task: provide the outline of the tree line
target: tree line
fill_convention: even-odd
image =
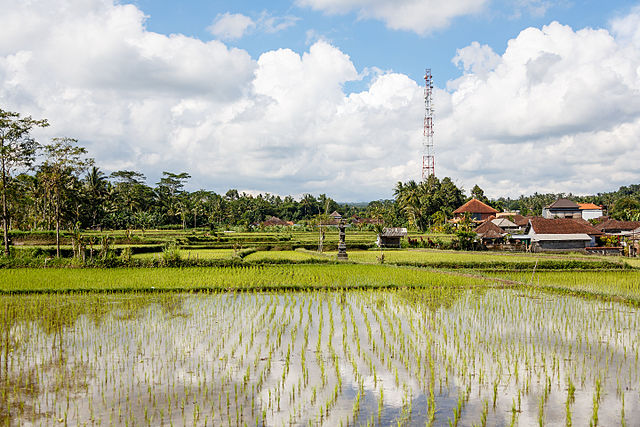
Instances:
[[[306,194],[299,199],[268,194],[251,195],[231,188],[224,195],[208,190],[186,191],[185,187],[191,177],[187,172],[163,172],[161,179],[151,187],[143,174],[133,170],[119,170],[106,175],[75,138],[53,137],[49,143],[41,144],[32,137],[33,130],[49,126],[47,119],[38,120],[0,109],[0,188],[1,192],[4,252],[9,253],[9,230],[55,230],[58,243],[62,229],[101,229],[231,227],[238,226],[249,227],[271,216],[298,223],[312,220],[337,210],[346,218],[356,216],[375,219],[387,226],[408,226],[421,231],[445,228],[454,211],[473,196],[501,211],[519,209],[523,215],[539,215],[544,207],[565,194],[536,194],[515,199],[505,198],[490,201],[479,186],[473,186],[469,197],[448,176],[441,180],[433,176],[422,182],[411,181],[396,183],[393,200],[380,200],[357,206],[340,204],[325,194],[317,196]],[[622,219],[640,219],[640,185],[631,185],[614,192],[582,197],[566,196],[576,201],[608,205],[614,217]]]
[[[0,109],[0,149],[2,216],[5,255],[9,253],[9,230],[56,230],[57,243],[62,229],[101,229],[229,227],[239,226],[246,227],[257,224],[271,216],[294,222],[309,221],[338,209],[346,217],[371,214],[367,206],[341,205],[324,193],[317,196],[305,194],[298,200],[290,196],[283,197],[269,194],[251,195],[231,188],[224,195],[208,190],[186,191],[185,187],[191,177],[187,172],[163,172],[161,179],[152,186],[148,185],[144,174],[133,170],[120,170],[107,174],[98,167],[85,148],[80,146],[76,139],[67,137],[53,138],[49,143],[41,144],[32,137],[33,130],[50,125],[46,119],[38,120]],[[389,202],[382,200],[372,208],[378,215]]]

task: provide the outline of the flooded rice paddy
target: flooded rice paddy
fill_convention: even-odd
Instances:
[[[362,291],[293,293],[62,295],[16,296],[0,298],[0,413],[3,423],[18,425],[331,425],[618,425],[640,419],[638,309],[620,304],[502,289],[469,290],[440,288],[431,290]]]

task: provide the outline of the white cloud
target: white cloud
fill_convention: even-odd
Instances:
[[[540,17],[545,15],[548,10],[554,5],[551,1],[545,0],[516,0],[513,5],[515,8],[515,12],[512,18],[520,18],[523,12],[525,12],[533,16]],[[555,0],[555,4],[556,6],[564,1]]]
[[[458,66],[461,64],[464,71],[483,75],[493,70],[500,61],[500,56],[495,53],[489,45],[480,45],[476,40],[470,45],[457,50],[452,62]]]
[[[545,191],[591,193],[640,180],[640,173],[634,165],[640,163],[640,146],[634,143],[640,133],[640,50],[606,30],[584,29],[577,31],[555,22],[540,29],[528,28],[510,41],[504,54],[499,56],[476,43],[459,50],[455,60],[463,63],[466,73],[455,81],[449,83],[450,93],[444,95],[451,106],[437,119],[440,163],[461,175],[468,187],[477,182],[494,196]],[[627,38],[630,26],[619,24],[614,34],[624,33]],[[639,17],[629,16],[618,22],[627,23]],[[487,57],[491,66],[485,66]]]
[[[626,43],[636,47],[640,45],[640,6],[636,6],[631,13],[625,16],[614,19],[611,23],[612,32],[620,42]]]
[[[267,33],[275,33],[286,29],[295,25],[301,19],[292,15],[280,16],[273,16],[263,10],[258,20],[258,24],[263,31]]]
[[[192,187],[226,191],[229,187],[284,194],[325,193],[339,200],[367,200],[390,196],[395,182],[419,177],[423,106],[422,87],[405,75],[372,69],[357,70],[349,56],[327,41],[316,41],[302,54],[286,49],[265,52],[255,60],[244,50],[230,48],[218,41],[205,42],[181,35],[166,36],[145,30],[145,15],[136,7],[107,0],[77,0],[77,7],[69,7],[69,1],[36,0],[16,4],[0,1],[0,64],[0,103],[3,108],[49,119],[53,126],[43,130],[40,136],[76,136],[104,169],[129,168],[145,173],[155,183],[164,170],[192,173]],[[491,196],[547,191],[597,192],[639,181],[640,147],[640,53],[633,24],[639,15],[636,11],[611,23],[612,30],[574,30],[555,22],[540,29],[528,28],[511,41],[502,55],[477,42],[458,50],[455,60],[466,72],[444,89],[435,88],[436,172],[439,177],[450,176],[468,189],[477,183]],[[370,85],[363,92],[346,94],[343,85],[366,78]]]
[[[284,16],[274,16],[265,11],[263,11],[256,20],[242,14],[232,14],[228,12],[217,15],[213,23],[206,29],[214,36],[222,40],[233,40],[242,38],[245,35],[254,31],[260,31],[268,34],[277,33],[295,25],[299,18],[290,15]]]
[[[230,40],[242,38],[248,31],[256,26],[256,23],[249,17],[242,14],[233,14],[226,12],[227,13],[217,15],[212,24],[207,29],[211,34],[223,40]]]
[[[0,102],[4,108],[49,119],[53,126],[42,131],[40,139],[62,135],[77,137],[104,169],[127,168],[144,172],[153,184],[164,170],[191,172],[194,186],[224,191],[232,187],[289,194],[326,193],[343,200],[364,200],[390,194],[394,182],[410,174],[413,167],[407,160],[407,152],[419,148],[421,88],[404,75],[379,73],[372,77],[369,91],[345,96],[343,84],[362,78],[347,55],[326,41],[317,41],[302,55],[287,49],[266,52],[255,61],[243,50],[229,48],[219,41],[205,42],[181,35],[166,36],[145,30],[145,16],[137,7],[99,0],[81,2],[84,7],[68,8],[66,2],[34,1],[10,8],[0,0],[0,6],[11,13],[0,16]],[[25,22],[23,26],[1,25],[10,22]]]
[[[398,0],[394,1],[380,0],[297,0],[299,5],[332,14],[343,14],[356,11],[361,19],[377,19],[383,21],[390,29],[412,31],[423,35],[448,26],[455,17],[479,13],[490,0],[451,0],[447,1],[431,0]]]

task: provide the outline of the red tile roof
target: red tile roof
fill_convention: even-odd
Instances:
[[[482,237],[487,238],[496,238],[504,236],[506,233],[504,230],[492,222],[491,220],[487,220],[481,225],[475,229],[475,232]]]
[[[273,216],[271,216],[261,223],[262,226],[284,226],[289,225],[287,222],[277,217]]]
[[[595,226],[599,230],[604,232],[615,231],[631,231],[636,229],[640,227],[640,221],[621,221],[610,219],[606,221]]]
[[[535,217],[530,219],[531,226],[536,234],[577,234],[602,235],[603,233],[589,224],[588,222],[581,219],[563,218],[547,219],[539,217]]]
[[[497,210],[474,198],[469,201],[457,209],[453,212],[454,214],[467,213],[494,214],[498,212]]]

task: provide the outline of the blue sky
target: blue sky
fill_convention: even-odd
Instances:
[[[224,193],[231,188],[249,192],[299,195],[325,193],[339,201],[365,201],[392,197],[395,183],[421,177],[424,68],[431,67],[434,78],[436,176],[448,176],[468,192],[477,183],[492,197],[548,192],[593,194],[640,182],[640,7],[638,1],[502,0],[301,0],[258,2],[115,0],[0,0],[0,104],[2,108],[49,119],[52,125],[36,135],[43,143],[55,136],[76,137],[106,173],[122,169],[142,171],[153,185],[165,171],[191,173],[190,190],[204,188]]]
[[[457,49],[467,46],[474,41],[491,46],[498,53],[504,52],[508,40],[518,35],[521,30],[528,27],[540,27],[554,20],[577,29],[586,27],[605,28],[610,20],[625,15],[639,2],[626,0],[542,1],[536,2],[501,0],[490,1],[480,13],[455,17],[448,26],[423,35],[407,30],[395,30],[387,28],[384,22],[374,19],[359,18],[356,11],[344,13],[327,13],[298,5],[293,1],[186,1],[137,0],[131,1],[148,15],[146,23],[149,30],[165,34],[179,33],[210,41],[215,38],[207,29],[218,15],[226,13],[242,14],[257,20],[264,11],[274,17],[290,16],[299,19],[290,28],[274,33],[255,31],[237,40],[228,41],[229,45],[245,49],[256,59],[264,52],[286,47],[300,53],[307,50],[310,42],[322,36],[349,56],[358,70],[374,67],[406,74],[418,82],[423,77],[425,68],[430,67],[440,86],[460,75],[462,71],[452,61]],[[308,31],[313,31],[315,37],[309,38]],[[354,85],[353,90],[360,89],[360,85]]]

